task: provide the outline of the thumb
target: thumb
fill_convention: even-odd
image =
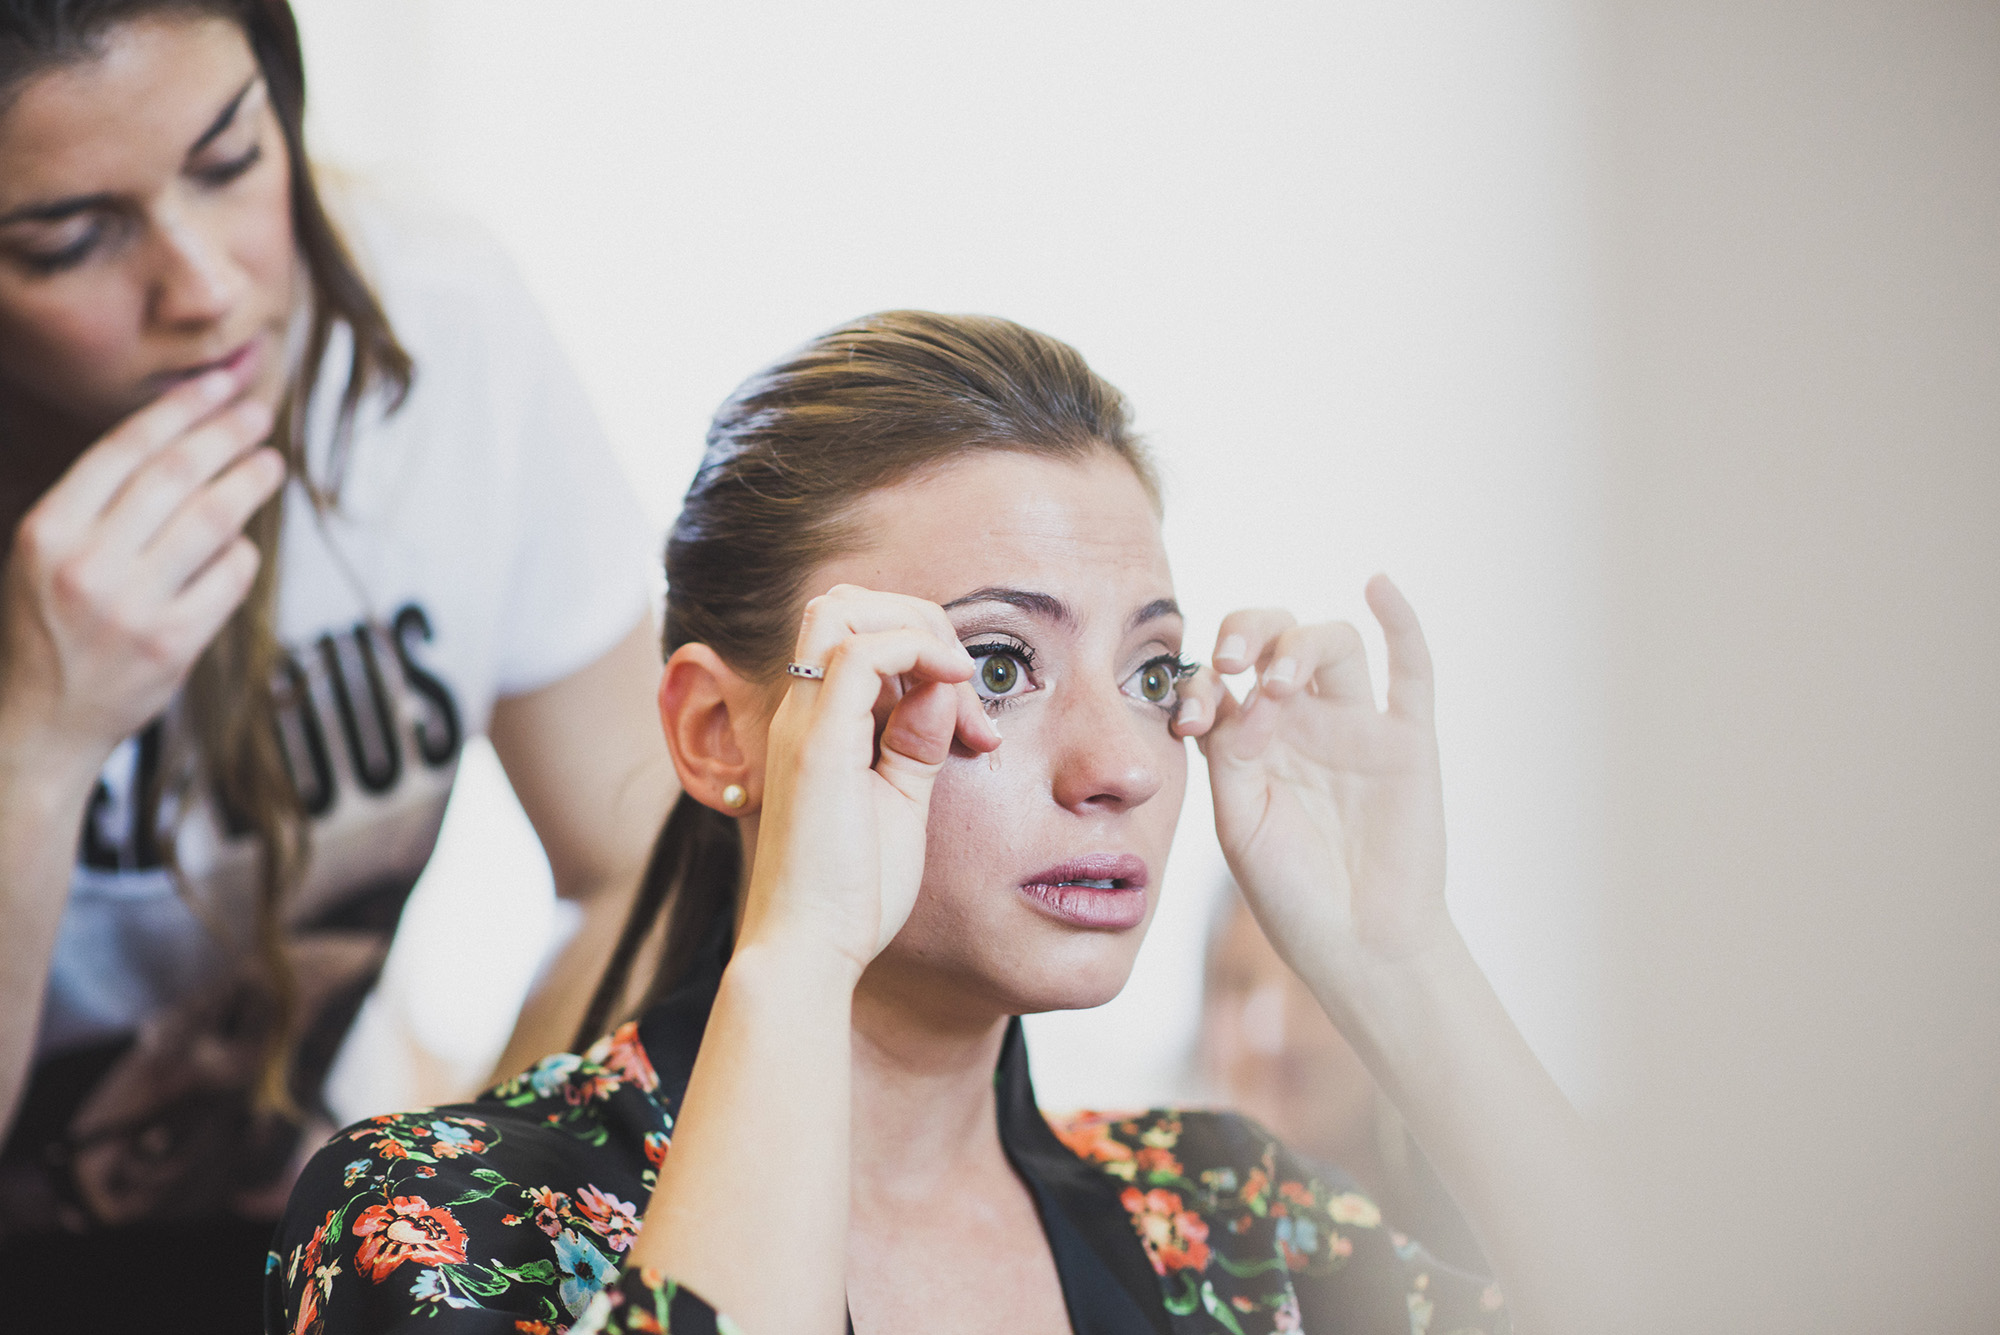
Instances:
[[[957,729],[958,711],[957,693],[951,684],[932,681],[914,687],[897,702],[887,718],[879,743],[878,773],[907,796],[917,800],[927,798],[931,783],[950,752]]]

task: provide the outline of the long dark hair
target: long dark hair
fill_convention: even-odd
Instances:
[[[854,520],[857,503],[870,493],[974,451],[1008,451],[1075,459],[1106,452],[1128,463],[1158,503],[1157,475],[1131,424],[1126,400],[1066,344],[1014,323],[990,317],[891,311],[853,321],[821,336],[743,384],[714,416],[701,462],[666,546],[665,653],[687,643],[707,643],[735,670],[754,680],[773,680],[791,655],[809,577],[817,567],[867,538]],[[744,854],[735,820],[682,794],[660,834],[640,891],[577,1035],[580,1050],[622,1010],[636,956],[667,909],[664,947],[640,1007],[668,993],[688,972],[704,942],[734,911]]]
[[[312,287],[304,353],[284,397],[271,443],[284,454],[291,473],[321,508],[335,502],[359,409],[371,393],[380,393],[392,412],[413,382],[413,365],[325,209],[308,163],[304,139],[305,73],[296,20],[287,0],[0,0],[0,114],[25,82],[38,73],[93,55],[116,25],[155,15],[216,16],[239,24],[259,65],[289,155],[294,238]],[[261,849],[255,937],[274,1011],[257,1093],[262,1107],[289,1112],[314,1092],[291,1088],[288,1076],[296,1006],[296,984],[283,948],[281,900],[304,872],[306,819],[276,731],[276,677],[281,655],[275,631],[282,491],[246,527],[263,557],[252,591],[194,666],[182,698],[202,776],[235,825],[251,831]],[[314,479],[307,470],[305,427],[314,386],[340,327],[347,329],[351,344],[326,477]],[[156,821],[165,793],[144,794],[144,820]]]

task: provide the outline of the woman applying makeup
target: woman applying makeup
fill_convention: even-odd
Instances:
[[[1367,592],[1390,643],[1388,710],[1377,710],[1357,632],[1262,609],[1226,617],[1210,668],[1186,662],[1152,472],[1118,395],[1063,344],[1002,320],[893,311],[834,330],[747,382],[720,412],[668,549],[669,598],[660,714],[684,789],[593,1014],[599,1016],[663,905],[666,951],[643,1012],[583,1054],[554,1056],[470,1104],[367,1122],[334,1139],[310,1165],[289,1207],[269,1286],[269,1329],[332,1333],[418,1330],[822,1332],[1062,1332],[1461,1331],[1578,1329],[1592,1242],[1582,1125],[1514,1030],[1445,912],[1442,813],[1427,650],[1412,609],[1385,578]],[[1506,1290],[1436,1263],[1336,1170],[1304,1160],[1234,1114],[1166,1110],[1048,1122],[1035,1107],[1018,1015],[1102,1004],[1122,988],[1155,905],[1187,778],[1189,739],[1207,758],[1223,850],[1265,929],[1368,1061],[1472,1220]],[[1239,699],[1216,672],[1257,674]]]
[[[640,521],[571,374],[505,260],[465,229],[355,197],[335,224],[303,152],[303,60],[284,0],[5,0],[0,6],[0,884],[0,1324],[26,1323],[41,1300],[71,1328],[94,1328],[100,1302],[128,1316],[133,1288],[195,1329],[251,1328],[267,1242],[312,1122],[327,1130],[320,1086],[431,850],[464,740],[487,730],[549,854],[560,892],[585,906],[585,927],[517,1033],[526,1059],[565,1041],[597,966],[623,918],[673,779],[644,700],[654,672]],[[120,1284],[90,1283],[116,1254]]]

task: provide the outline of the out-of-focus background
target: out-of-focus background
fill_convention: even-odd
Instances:
[[[693,467],[708,413],[741,377],[805,337],[858,312],[904,305],[1005,314],[1069,339],[1132,398],[1169,478],[1168,542],[1200,651],[1223,612],[1249,601],[1362,620],[1365,576],[1387,568],[1418,603],[1438,658],[1454,912],[1531,1042],[1626,1157],[1650,1269],[1643,1325],[1710,1331],[1992,1330],[2000,1290],[2000,694],[2000,5],[1989,3],[1266,3],[668,5],[652,0],[302,0],[317,153],[375,183],[476,217],[512,251],[583,377],[645,506],[663,531]],[[563,919],[491,754],[475,751],[395,956],[334,1079],[345,1112],[402,1106],[482,1075]],[[1220,863],[1198,785],[1133,986],[1103,1010],[1032,1021],[1039,1087],[1049,1105],[1130,1105],[1204,1094],[1191,1050]]]

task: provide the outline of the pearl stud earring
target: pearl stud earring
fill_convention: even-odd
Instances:
[[[722,791],[721,797],[724,804],[732,810],[742,809],[747,803],[748,795],[745,789],[741,785],[732,783],[726,786]]]

